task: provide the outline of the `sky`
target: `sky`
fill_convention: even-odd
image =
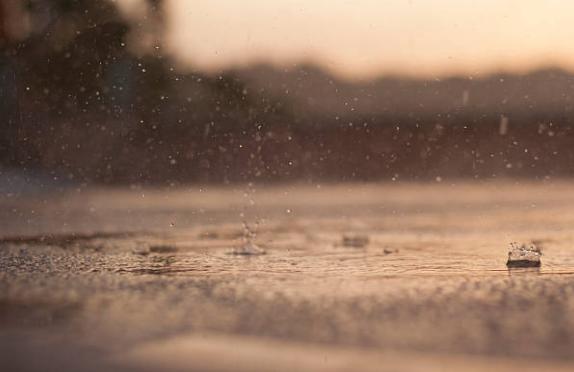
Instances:
[[[497,71],[523,72],[549,65],[574,69],[574,1],[559,0],[276,0],[167,0],[167,19],[166,48],[181,62],[192,67],[210,71],[256,63],[274,63],[285,67],[300,63],[316,63],[345,78],[364,79],[386,74],[398,74],[418,76],[440,76],[458,74],[477,75]]]

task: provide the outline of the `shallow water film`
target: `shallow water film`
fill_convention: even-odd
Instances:
[[[572,370],[574,342],[574,256],[573,252],[574,196],[571,183],[440,183],[305,185],[252,187],[246,198],[245,187],[160,189],[72,189],[51,194],[4,196],[0,205],[0,359],[7,370],[211,370],[215,371],[320,370],[426,371],[443,370]],[[506,268],[511,242],[533,242],[543,253],[539,268]]]

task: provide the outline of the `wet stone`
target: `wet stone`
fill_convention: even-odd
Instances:
[[[369,237],[366,235],[344,235],[342,238],[342,245],[346,247],[360,248],[364,247],[369,244]]]
[[[202,231],[199,235],[199,239],[210,240],[218,239],[220,238],[219,234],[215,231]]]
[[[541,251],[535,244],[531,243],[526,244],[510,243],[510,249],[508,254],[507,267],[539,267],[541,264]]]
[[[132,252],[133,254],[143,256],[148,256],[150,253],[149,249],[147,248],[138,247],[132,250]]]
[[[172,245],[153,245],[149,247],[149,252],[152,253],[172,253],[177,252],[177,247],[176,247]]]

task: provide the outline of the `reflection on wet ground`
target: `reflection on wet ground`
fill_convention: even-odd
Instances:
[[[389,366],[416,370],[412,364],[402,365],[399,360],[423,353],[425,361],[452,358],[504,358],[508,370],[518,369],[528,357],[546,366],[574,361],[574,255],[573,246],[574,198],[568,183],[519,185],[502,183],[490,184],[378,186],[374,185],[323,186],[320,190],[304,186],[260,189],[254,206],[244,208],[233,190],[189,191],[146,192],[144,201],[124,190],[91,190],[62,200],[63,196],[48,196],[26,226],[17,223],[21,218],[30,219],[30,200],[0,200],[17,213],[5,223],[0,239],[0,344],[12,344],[11,364],[34,370],[16,351],[39,353],[36,343],[20,340],[45,339],[59,363],[74,363],[65,346],[73,342],[75,351],[99,361],[141,354],[140,348],[152,348],[157,358],[170,354],[159,346],[166,340],[189,340],[176,343],[182,369],[199,369],[210,357],[212,343],[197,345],[197,337],[218,338],[216,351],[239,340],[268,340],[284,344],[296,354],[307,348],[319,347],[325,355],[349,355],[348,364],[364,353],[398,353]],[[511,241],[534,241],[543,251],[541,268],[506,268],[508,246]],[[247,370],[259,368],[257,353],[248,347],[239,357]],[[264,249],[265,254],[230,254],[247,242]],[[186,360],[183,345],[190,343],[204,360]],[[246,235],[244,221],[260,220],[256,231]],[[279,370],[285,354],[268,363]],[[134,367],[135,360],[121,358],[121,366]],[[314,371],[315,362],[301,368]]]

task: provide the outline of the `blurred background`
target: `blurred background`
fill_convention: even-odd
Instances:
[[[544,179],[574,175],[574,135],[572,131],[574,75],[574,49],[570,46],[574,31],[574,4],[560,1],[480,1],[460,0],[416,1],[311,1],[289,0],[268,1],[86,0],[2,0],[0,7],[0,170],[6,179],[16,175],[31,174],[65,182],[92,184],[139,184],[172,185],[193,182],[210,183],[302,181],[372,181],[523,178]]]

